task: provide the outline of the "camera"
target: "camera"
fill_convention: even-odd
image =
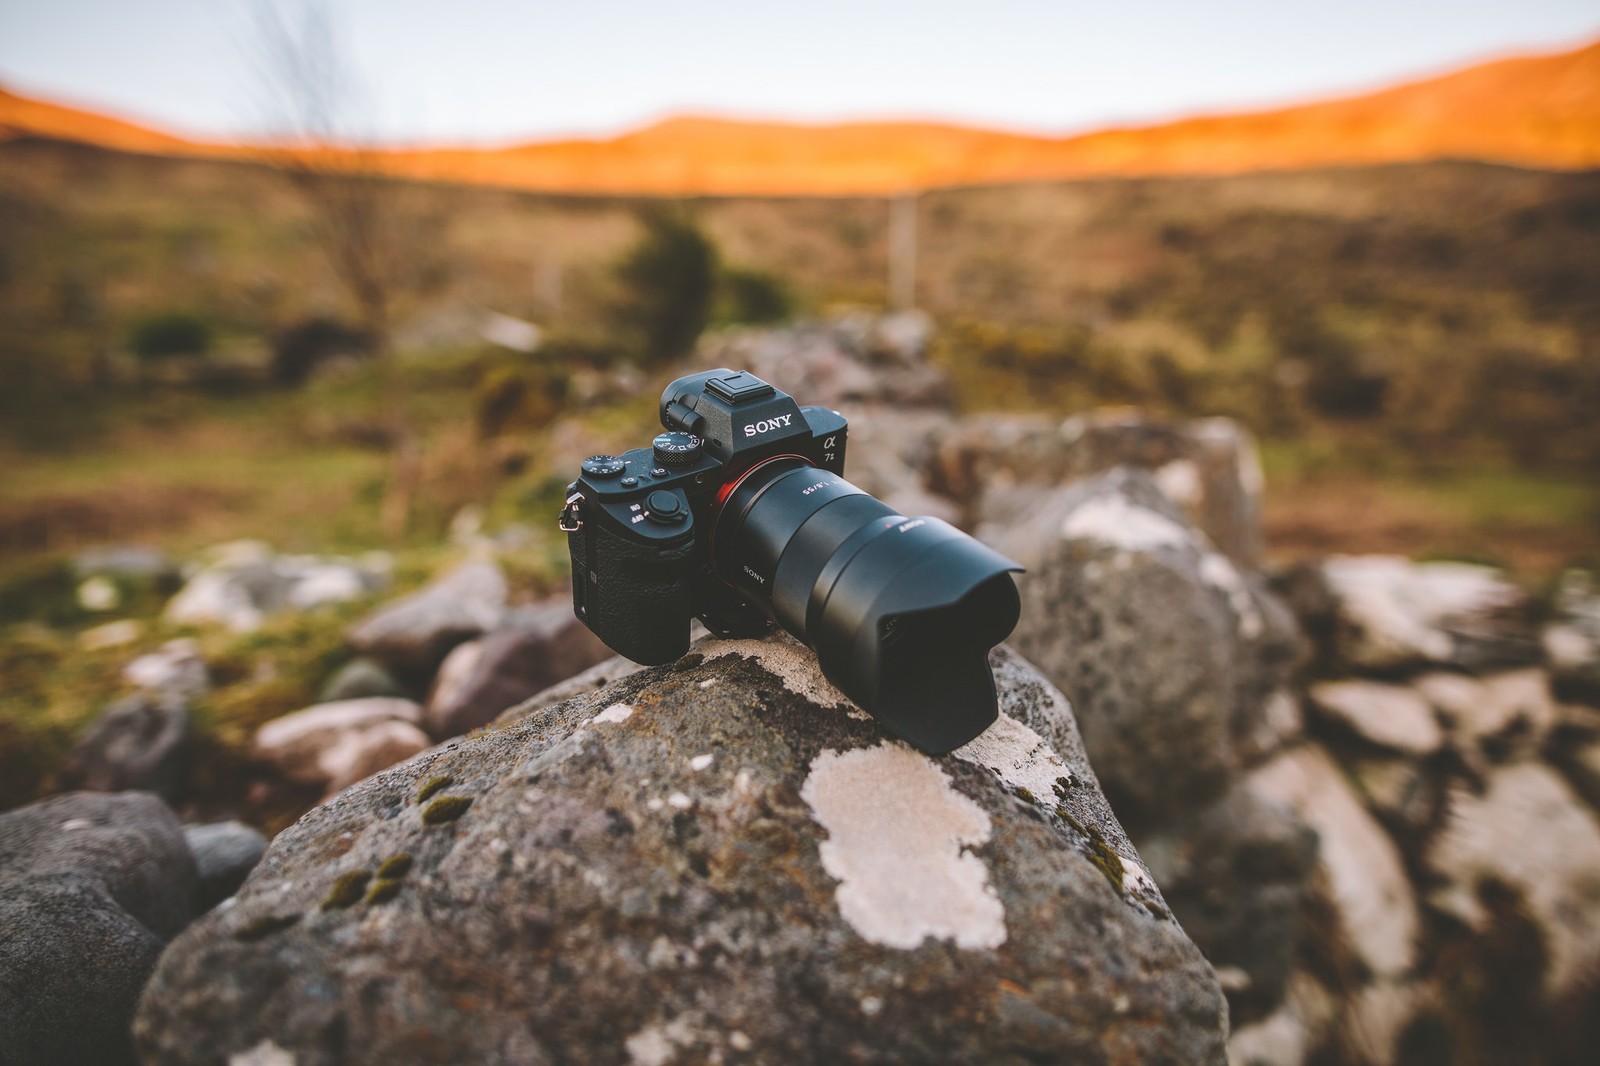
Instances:
[[[687,652],[693,617],[719,638],[759,637],[775,622],[815,651],[826,678],[890,730],[924,752],[942,755],[981,734],[997,717],[997,699],[987,652],[1012,632],[1021,606],[1011,574],[1023,568],[937,518],[903,516],[843,479],[848,427],[840,413],[818,406],[805,406],[749,372],[717,369],[674,380],[661,396],[661,432],[648,448],[586,458],[566,495],[559,527],[568,534],[575,615],[614,651],[641,664],[666,664]]]

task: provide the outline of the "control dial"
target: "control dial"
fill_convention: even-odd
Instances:
[[[626,469],[626,463],[618,457],[607,455],[594,455],[582,460],[581,469],[584,474],[593,477],[607,478],[619,475]]]
[[[653,453],[657,461],[667,466],[689,464],[699,457],[704,442],[700,437],[684,432],[668,431],[657,435],[653,441]]]

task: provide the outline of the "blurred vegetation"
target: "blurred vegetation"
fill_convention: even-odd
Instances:
[[[134,327],[128,344],[133,353],[143,359],[152,359],[181,355],[204,356],[212,345],[212,332],[208,324],[199,316],[190,312],[168,311],[142,319]]]
[[[718,258],[715,245],[695,220],[681,208],[657,207],[641,213],[642,235],[616,265],[619,292],[611,313],[617,327],[644,366],[659,366],[683,357],[691,351],[710,318],[717,277]]]

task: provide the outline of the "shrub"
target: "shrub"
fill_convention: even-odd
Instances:
[[[212,338],[210,326],[199,316],[185,312],[167,312],[146,318],[135,325],[130,340],[130,348],[141,358],[150,359],[184,355],[203,355],[210,349]]]
[[[689,353],[708,321],[715,286],[717,257],[715,247],[695,221],[681,210],[652,209],[640,218],[645,232],[616,266],[616,277],[623,291],[612,310],[615,322],[627,333],[640,360],[648,365],[664,364]]]
[[[483,375],[476,390],[475,405],[475,422],[479,437],[486,440],[517,430],[534,430],[542,427],[562,411],[569,388],[569,378],[563,370],[545,363],[526,365],[503,365],[490,368]]]
[[[793,316],[795,302],[783,279],[763,271],[744,268],[729,268],[724,270],[718,282],[718,320],[734,324],[765,324],[783,321]]]
[[[370,345],[367,333],[327,317],[314,317],[289,326],[273,337],[273,379],[282,385],[301,385],[319,364],[334,356],[368,352]]]

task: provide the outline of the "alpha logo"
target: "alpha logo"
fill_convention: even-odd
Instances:
[[[752,437],[770,432],[790,425],[793,415],[783,415],[771,419],[758,421],[744,427],[744,436]]]

